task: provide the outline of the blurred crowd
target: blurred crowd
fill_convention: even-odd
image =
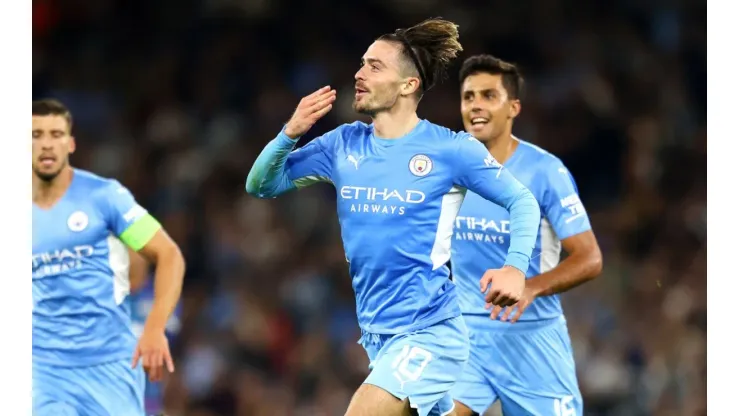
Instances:
[[[120,180],[157,216],[185,252],[189,266],[184,287],[182,332],[173,345],[179,370],[168,380],[166,399],[168,414],[200,416],[330,416],[343,414],[351,394],[367,374],[368,359],[359,344],[354,299],[339,236],[333,188],[321,184],[274,200],[257,200],[244,193],[244,180],[259,150],[276,135],[302,96],[327,83],[338,89],[339,103],[302,141],[356,118],[351,109],[353,78],[363,52],[376,36],[436,15],[459,23],[464,56],[487,52],[520,65],[529,84],[514,134],[554,152],[573,172],[605,256],[602,277],[563,296],[588,416],[706,415],[706,3],[696,0],[587,2],[544,0],[513,2],[417,0],[314,0],[307,2],[292,0],[33,0],[33,92],[34,98],[55,97],[72,109],[78,148],[73,164]],[[461,129],[457,75],[461,59],[450,71],[450,79],[427,94],[420,107],[420,116],[457,130]]]

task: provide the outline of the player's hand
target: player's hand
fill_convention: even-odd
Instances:
[[[532,303],[537,296],[535,291],[531,288],[525,287],[525,288],[519,301],[515,305],[506,307],[505,311],[503,306],[493,306],[493,308],[490,315],[491,319],[496,319],[501,313],[503,309],[504,313],[500,318],[501,321],[507,321],[516,308],[516,313],[511,317],[510,322],[513,323],[517,322],[523,313]],[[490,309],[493,305],[487,303],[486,308]]]
[[[331,89],[328,85],[301,99],[293,115],[286,125],[284,132],[290,139],[295,139],[305,134],[316,122],[330,111],[336,98],[336,90]]]
[[[162,379],[163,373],[163,365],[171,374],[175,369],[173,361],[170,353],[168,341],[163,329],[162,331],[145,328],[139,340],[134,353],[132,364],[132,368],[136,368],[140,359],[144,369],[149,376],[150,381],[156,382]]]
[[[480,288],[482,293],[485,293],[485,300],[487,305],[504,307],[513,305],[521,299],[525,284],[525,275],[519,270],[513,267],[507,266],[502,267],[504,268],[487,270],[480,281]]]

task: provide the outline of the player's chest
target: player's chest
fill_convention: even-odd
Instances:
[[[109,233],[104,219],[92,205],[84,203],[72,204],[61,201],[57,205],[48,210],[44,210],[34,206],[32,217],[32,248],[34,258],[54,258],[66,256],[91,256],[96,246],[106,239]]]
[[[510,216],[508,211],[504,208],[483,198],[469,191],[463,202],[455,222],[455,231],[463,234],[460,238],[464,239],[481,240],[487,239],[501,243],[508,243],[510,232]]]
[[[420,146],[399,146],[389,148],[380,148],[369,146],[340,149],[335,160],[333,178],[340,203],[362,203],[420,205],[436,200],[449,191],[452,186],[452,171],[440,153],[430,153]]]
[[[507,209],[497,204],[485,199],[479,195],[469,191],[466,195],[460,209],[455,226],[458,230],[502,236],[498,240],[503,238],[507,239],[510,232],[510,215]],[[532,169],[528,167],[519,159],[506,164],[505,167],[512,175],[533,193],[539,204],[541,199],[538,194],[537,187],[533,186]]]

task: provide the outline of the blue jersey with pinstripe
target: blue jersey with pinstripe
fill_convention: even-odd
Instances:
[[[540,205],[541,218],[534,249],[526,276],[530,278],[550,270],[558,264],[561,254],[561,240],[591,229],[588,216],[580,200],[575,181],[560,159],[537,146],[521,140],[514,152],[504,165],[517,179],[530,189]],[[479,289],[479,280],[487,269],[504,264],[510,242],[510,220],[508,212],[474,193],[468,193],[456,218],[451,259],[454,279],[459,288],[461,307],[469,327],[479,323],[487,328],[504,323],[491,322],[488,318],[490,312],[485,309],[484,299]],[[553,319],[563,314],[559,296],[555,295],[536,299],[521,316],[520,322]]]
[[[51,208],[43,209],[33,204],[32,250],[33,341],[32,339],[33,362],[59,366],[87,366],[123,359],[131,359],[137,341],[131,328],[130,309],[125,300],[129,293],[129,260],[127,248],[119,238],[130,226],[148,213],[135,200],[131,193],[116,180],[104,178],[80,169],[75,169],[72,181],[63,197]]]

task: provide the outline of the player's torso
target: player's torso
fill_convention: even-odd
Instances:
[[[337,155],[333,177],[337,191],[338,214],[344,231],[348,233],[345,237],[349,257],[361,256],[369,251],[363,249],[367,244],[382,243],[378,250],[398,251],[404,246],[414,247],[427,246],[431,249],[439,222],[443,199],[451,190],[453,185],[450,167],[442,156],[444,149],[435,148],[420,137],[401,139],[397,142],[366,137],[361,140],[345,142]],[[395,252],[384,255],[396,255],[401,253]],[[355,254],[355,248],[361,249]]]
[[[449,245],[453,221],[463,197],[462,191],[453,187],[453,171],[448,154],[452,148],[450,136],[440,137],[428,122],[423,121],[418,133],[394,140],[386,140],[373,137],[371,128],[364,135],[341,141],[335,150],[332,178],[337,192],[337,208],[346,255],[349,262],[359,310],[370,304],[385,309],[381,305],[392,301],[410,305],[419,302],[430,302],[429,297],[438,297],[444,290],[446,276],[438,280],[435,273],[450,274],[446,269],[438,269],[447,261],[437,260],[444,257],[444,240]],[[404,280],[412,280],[414,285],[404,287]],[[373,307],[369,306],[367,316],[371,315]],[[359,312],[362,325],[363,312]]]
[[[459,296],[463,313],[467,315],[485,315],[489,313],[484,307],[484,300],[479,288],[479,280],[487,269],[493,269],[502,267],[506,259],[511,240],[510,219],[509,212],[504,208],[488,201],[474,193],[468,191],[455,222],[452,249],[452,264],[454,280],[459,288]],[[532,192],[541,206],[543,202],[544,184],[539,180],[537,167],[541,157],[534,149],[525,144],[519,144],[514,154],[504,165],[512,174],[519,181]],[[526,276],[530,278],[550,269],[559,262],[560,243],[547,219],[543,215],[541,219],[536,242]],[[562,312],[558,296],[538,298],[525,312],[520,321],[548,319],[559,316]]]
[[[112,303],[114,282],[113,269],[117,260],[127,265],[127,253],[121,245],[123,252],[116,253],[116,238],[111,235],[106,223],[94,205],[84,200],[71,201],[66,198],[47,211],[34,206],[33,215],[33,249],[32,266],[34,289],[34,305],[43,311],[44,303],[77,298],[81,299],[110,291]]]
[[[33,343],[35,359],[61,360],[64,353],[76,350],[85,355],[97,348],[94,337],[118,329],[126,330],[129,312],[122,303],[127,293],[128,265],[128,252],[120,241],[112,236],[104,216],[92,196],[93,189],[83,188],[75,179],[65,195],[51,208],[43,209],[33,204],[32,250]]]

